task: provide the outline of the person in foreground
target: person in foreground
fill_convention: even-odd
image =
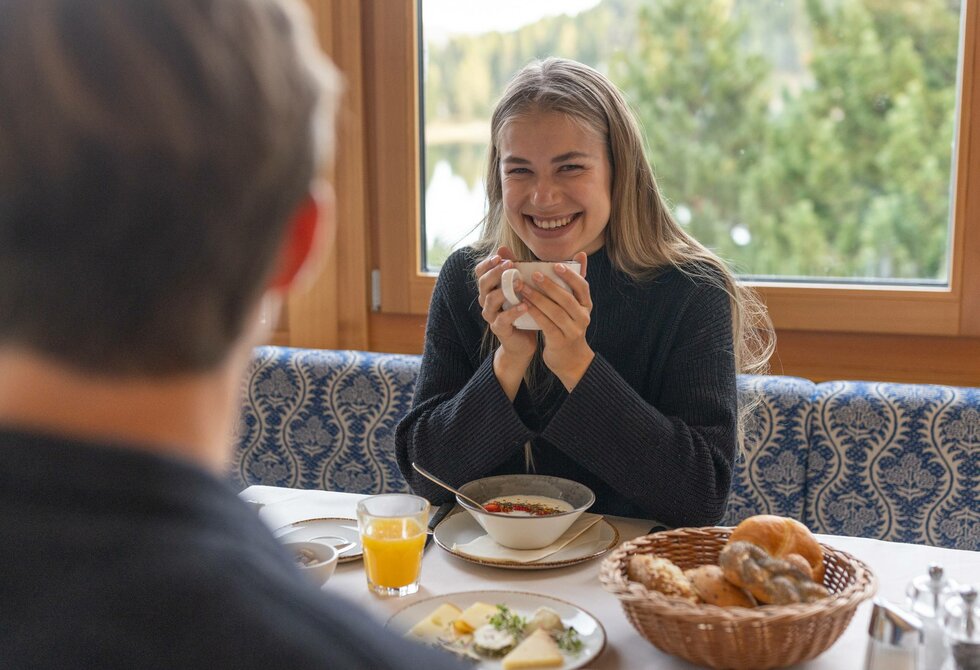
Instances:
[[[0,548],[0,666],[7,668],[456,668],[451,658],[399,639],[345,602],[316,591],[256,516],[221,479],[237,410],[240,381],[253,344],[262,334],[260,300],[280,297],[295,283],[330,213],[330,188],[311,186],[330,155],[339,82],[331,65],[318,52],[307,17],[284,0],[0,0]]]
[[[773,344],[769,317],[755,295],[737,282],[726,264],[691,237],[674,221],[645,158],[640,129],[621,93],[600,73],[575,61],[553,58],[529,64],[513,78],[493,112],[486,182],[489,208],[478,243],[452,253],[441,269],[429,310],[422,364],[412,409],[398,426],[396,441],[400,469],[416,491],[439,503],[448,495],[411,470],[413,460],[455,486],[477,478],[526,470],[573,479],[591,487],[598,497],[593,511],[658,520],[672,527],[717,523],[724,513],[745,412],[736,395],[736,373],[764,370]],[[516,261],[553,261],[555,273],[571,287],[569,293],[542,274],[522,286],[522,303],[506,311],[500,276]],[[514,321],[527,313],[541,326],[541,332],[514,328]],[[560,262],[579,261],[582,277]]]

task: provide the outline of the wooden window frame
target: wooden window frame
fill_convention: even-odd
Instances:
[[[756,286],[767,304],[777,330],[937,336],[980,336],[980,90],[975,79],[980,69],[980,51],[977,47],[980,13],[979,0],[964,0],[966,5],[954,195],[950,287],[918,289],[763,283]],[[374,266],[380,269],[380,313],[393,315],[425,315],[436,276],[421,271],[420,188],[417,18],[416,0],[374,0],[364,4],[365,82],[372,207],[373,212]]]

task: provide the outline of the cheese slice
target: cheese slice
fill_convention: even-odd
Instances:
[[[461,610],[450,603],[443,603],[429,615],[417,623],[409,630],[408,634],[421,639],[427,640],[431,640],[440,636],[445,630],[448,625],[460,615]]]
[[[504,670],[511,670],[531,668],[560,667],[564,660],[557,644],[548,632],[542,629],[537,629],[502,659],[502,666]]]
[[[481,602],[476,602],[471,605],[458,616],[454,622],[454,626],[459,633],[466,634],[471,633],[478,628],[488,623],[491,616],[497,613],[499,609],[494,605],[488,604]]]

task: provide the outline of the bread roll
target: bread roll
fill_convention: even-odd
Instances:
[[[769,556],[764,549],[752,543],[739,541],[727,544],[719,556],[719,564],[726,579],[747,591],[761,603],[778,605],[798,603],[808,603],[829,596],[828,592],[822,585],[818,585],[803,572],[785,560]]]
[[[705,603],[725,607],[733,606],[748,607],[756,607],[756,602],[753,597],[740,588],[725,579],[722,569],[716,565],[703,565],[683,572],[690,581],[700,600]]]
[[[798,554],[811,568],[813,581],[822,585],[824,576],[823,551],[816,539],[805,525],[791,518],[772,515],[756,515],[743,520],[732,532],[728,542],[749,542],[765,550],[768,555],[775,558],[785,558],[790,554]]]
[[[804,557],[796,553],[789,553],[781,558],[798,569],[810,579],[813,580],[813,571],[812,567]]]
[[[698,599],[693,587],[681,569],[670,560],[648,554],[636,554],[631,557],[627,566],[627,576],[632,581],[640,583],[649,589],[659,591],[665,595],[683,598],[696,603]]]

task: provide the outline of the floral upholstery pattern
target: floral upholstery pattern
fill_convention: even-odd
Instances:
[[[741,376],[738,383],[742,401],[759,401],[746,423],[745,449],[736,463],[728,508],[722,523],[732,525],[753,514],[770,513],[797,518],[817,532],[980,550],[980,388],[860,382],[831,382],[816,384],[804,379],[778,376]],[[410,406],[421,357],[367,352],[257,347],[243,384],[243,408],[234,436],[235,448],[229,475],[237,487],[259,484],[365,493],[402,492],[409,490],[394,461],[394,430]]]
[[[808,491],[804,522],[824,532],[974,550],[980,550],[980,389],[941,386],[859,382],[831,382],[818,385],[809,433]]]
[[[234,439],[236,447],[232,465],[232,479],[239,487],[261,484],[310,489],[325,489],[361,493],[408,492],[408,487],[397,466],[394,454],[394,432],[397,421],[409,410],[418,370],[418,357],[364,352],[257,347],[243,385],[243,407]]]
[[[815,385],[808,380],[792,377],[758,376],[742,375],[739,379],[740,403],[758,402],[745,424],[745,443],[734,470],[727,511],[722,521],[723,525],[735,525],[753,514],[766,513],[802,519],[806,486],[807,460],[807,427]]]

